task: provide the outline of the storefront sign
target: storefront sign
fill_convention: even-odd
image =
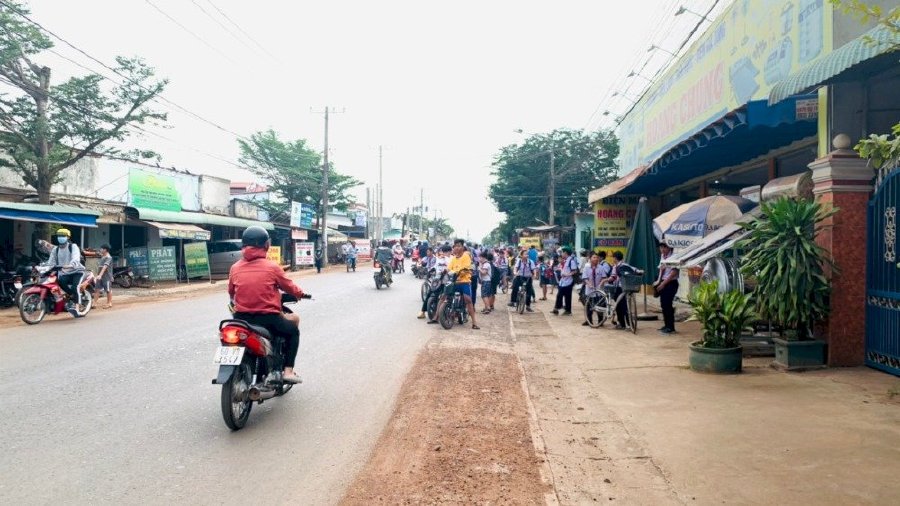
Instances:
[[[252,202],[238,199],[231,200],[232,215],[239,218],[261,221],[269,221],[270,217],[269,213]]]
[[[266,258],[280,265],[281,265],[281,247],[277,246],[270,246],[267,252]]]
[[[132,268],[133,274],[137,276],[145,276],[149,274],[149,260],[147,247],[139,247],[137,248],[126,248],[126,261],[128,266]]]
[[[184,244],[184,257],[187,275],[190,278],[202,277],[210,275],[210,269],[207,245],[205,242],[196,242]]]
[[[314,207],[308,204],[304,204],[291,201],[291,207],[290,226],[297,228],[312,228],[316,213]]]
[[[180,239],[186,240],[207,241],[211,239],[211,232],[207,231],[182,230],[178,229],[173,229],[159,228],[159,234],[161,238]]]
[[[175,178],[135,168],[130,168],[129,173],[129,191],[128,204],[133,207],[172,211],[182,211],[181,196],[177,188]]]
[[[300,229],[292,229],[291,234],[291,240],[300,240],[304,241],[308,240],[308,231]]]
[[[299,266],[311,266],[315,264],[314,260],[313,251],[314,245],[310,242],[297,242],[295,245],[295,252],[296,264]]]
[[[355,227],[365,227],[367,223],[367,215],[365,212],[357,211],[355,216],[354,223]]]
[[[541,249],[541,241],[539,236],[521,236],[519,239],[519,248],[529,248],[533,246],[537,249]]]
[[[626,252],[638,203],[638,196],[612,196],[593,203],[594,217],[594,238],[593,249],[601,251],[606,251],[609,256],[615,251],[620,251],[624,256]]]
[[[713,22],[701,38],[662,76],[656,80],[646,95],[623,120],[620,127],[622,169],[628,171],[652,162],[670,148],[726,114],[751,101],[767,98],[772,87],[810,62],[832,52],[832,6],[822,0],[783,0],[777,9],[768,2],[735,2]],[[813,114],[808,108],[797,113]]]
[[[371,248],[369,239],[356,239],[355,241],[357,249],[357,262],[366,262],[371,260],[372,258]]]
[[[149,254],[149,274],[150,278],[157,281],[164,280],[176,280],[177,265],[176,246],[167,246],[158,248],[148,248]]]

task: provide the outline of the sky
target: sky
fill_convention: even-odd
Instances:
[[[288,139],[304,138],[320,152],[325,138],[322,111],[327,105],[341,112],[330,117],[329,155],[337,170],[365,182],[355,193],[361,202],[378,181],[378,147],[383,146],[384,211],[386,215],[417,205],[421,189],[427,207],[448,220],[460,236],[479,241],[504,219],[488,198],[493,155],[503,146],[524,140],[515,130],[538,134],[558,128],[590,129],[615,127],[613,118],[625,112],[647,82],[627,75],[633,70],[649,76],[672,59],[663,51],[646,51],[652,45],[675,49],[700,18],[690,14],[674,16],[681,4],[701,14],[713,5],[719,13],[728,0],[580,0],[537,1],[509,0],[438,2],[409,1],[167,0],[33,0],[29,3],[34,20],[96,59],[112,65],[115,55],[141,56],[170,82],[163,96],[209,122],[205,122],[163,103],[158,108],[169,113],[168,125],[128,141],[132,145],[150,148],[163,155],[162,165],[248,182],[255,178],[234,165],[239,155],[236,135],[272,128]],[[54,69],[54,83],[87,71],[51,53],[37,58]],[[63,42],[54,39],[56,52],[98,72],[103,68]]]

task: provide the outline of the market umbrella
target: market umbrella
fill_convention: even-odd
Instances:
[[[700,199],[678,207],[661,215],[653,220],[653,230],[657,239],[664,240],[675,249],[681,249],[687,247],[725,225],[733,223],[744,214],[756,206],[754,202],[741,197],[717,195]]]
[[[644,312],[637,317],[642,320],[653,320],[657,319],[656,315],[648,315],[647,310],[647,300],[646,285],[650,284],[657,278],[659,261],[658,241],[655,235],[646,197],[640,197],[625,258],[625,262],[644,271],[643,283],[645,286],[644,291]]]

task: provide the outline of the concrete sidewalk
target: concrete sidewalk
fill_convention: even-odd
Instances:
[[[169,281],[157,283],[149,287],[132,287],[128,289],[124,289],[115,284],[112,289],[114,311],[125,310],[137,303],[148,303],[163,300],[181,299],[206,293],[223,292],[227,291],[227,276],[223,279],[214,279],[212,283],[208,280],[196,280],[188,283]],[[24,324],[21,320],[17,306],[0,310],[0,329]],[[316,275],[316,269],[305,269],[296,271],[287,271],[288,277],[294,280]],[[334,272],[344,272],[346,267],[342,264],[328,266],[322,270],[322,275]],[[106,301],[106,297],[102,295],[92,311],[103,311],[102,306]],[[48,315],[47,318],[72,318],[67,314],[56,316]]]
[[[525,370],[535,425],[541,434],[560,504],[577,504],[614,501],[618,504],[894,504],[900,491],[900,379],[868,368],[830,369],[804,373],[781,373],[769,368],[770,358],[744,358],[744,374],[729,376],[702,375],[687,369],[688,343],[698,339],[699,328],[694,322],[678,324],[679,334],[664,336],[655,331],[662,322],[641,322],[637,336],[622,330],[582,328],[580,315],[556,317],[548,313],[552,305],[541,302],[536,314],[510,314],[518,354]]]

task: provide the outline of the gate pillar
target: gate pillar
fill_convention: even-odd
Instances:
[[[819,244],[832,254],[835,263],[841,273],[831,277],[832,282],[830,315],[822,330],[828,345],[828,366],[856,366],[864,364],[865,352],[866,275],[867,208],[872,190],[873,170],[867,166],[867,162],[850,149],[850,137],[840,133],[833,141],[834,150],[810,164],[816,199],[824,205],[837,207],[841,210],[823,223],[826,227],[816,239]]]

